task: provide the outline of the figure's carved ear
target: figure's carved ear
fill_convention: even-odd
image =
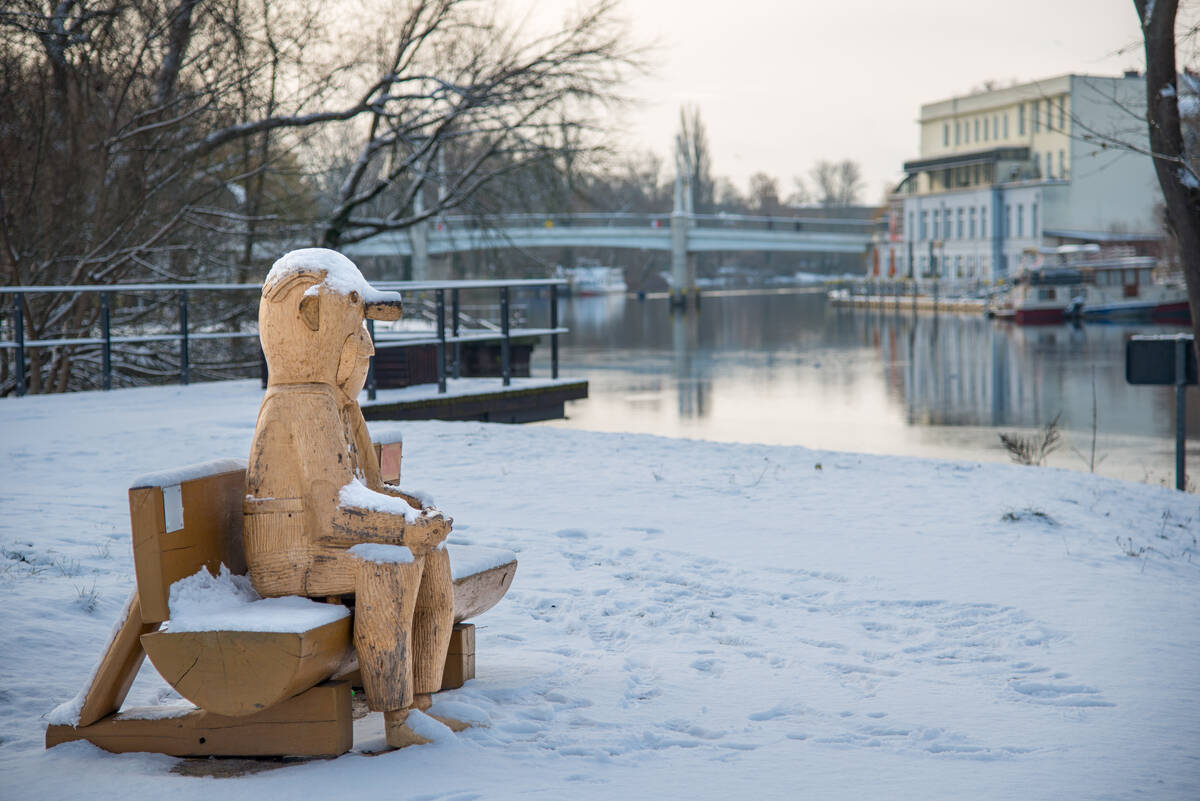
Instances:
[[[306,295],[302,297],[299,308],[300,314],[308,328],[314,332],[319,330],[320,316],[320,300],[319,295]]]

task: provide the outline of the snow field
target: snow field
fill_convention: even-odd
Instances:
[[[451,543],[512,549],[521,565],[507,598],[477,622],[477,680],[438,697],[436,712],[483,724],[456,736],[432,719],[418,720],[435,743],[371,758],[355,754],[222,780],[177,775],[180,760],[148,755],[112,756],[83,743],[42,750],[46,713],[79,691],[134,583],[124,492],[136,474],[247,452],[261,392],[253,381],[8,400],[1,404],[0,560],[0,648],[0,798],[212,798],[296,798],[344,790],[385,798],[1135,798],[1193,799],[1200,784],[1200,563],[1200,500],[1193,496],[1071,472],[527,427],[439,423],[375,424],[405,433],[404,483],[428,488],[455,522]],[[147,664],[127,705],[180,701]],[[382,723],[373,715],[355,724],[359,751],[382,742]]]

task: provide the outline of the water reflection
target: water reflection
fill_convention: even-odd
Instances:
[[[749,296],[706,296],[700,314],[671,315],[664,301],[607,297],[566,299],[559,314],[572,331],[562,347],[562,372],[590,379],[591,397],[568,408],[569,419],[554,425],[863,451],[1004,461],[996,430],[1036,427],[1059,415],[1072,443],[1090,442],[1094,404],[1099,451],[1108,455],[1103,472],[1128,478],[1156,478],[1173,470],[1173,396],[1171,388],[1131,387],[1124,382],[1124,342],[1130,334],[1175,331],[1152,325],[1096,325],[1031,328],[997,323],[978,316],[914,315],[904,310],[847,310],[830,307],[822,294],[784,292]],[[1200,432],[1200,391],[1188,393],[1193,432]],[[1082,461],[1065,449],[1050,463],[1079,469]],[[1190,444],[1200,452],[1200,438],[1194,434]],[[1188,456],[1200,470],[1200,454]]]
[[[706,400],[711,390],[711,378],[700,368],[699,345],[700,316],[677,314],[671,320],[673,371],[677,387],[677,408],[679,416],[683,418],[704,417],[709,411]]]

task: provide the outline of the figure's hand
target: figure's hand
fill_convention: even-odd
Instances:
[[[442,543],[448,535],[451,530],[453,519],[431,506],[422,510],[421,514],[416,522],[406,524],[403,537],[403,544],[408,547],[416,553],[424,553]]]

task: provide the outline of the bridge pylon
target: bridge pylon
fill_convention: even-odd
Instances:
[[[689,307],[698,308],[698,295],[696,287],[695,260],[689,254],[689,234],[692,226],[694,213],[693,186],[691,182],[692,168],[689,155],[681,137],[676,136],[676,174],[674,184],[674,205],[671,217],[671,258],[672,262],[670,298],[671,308],[686,311]]]

